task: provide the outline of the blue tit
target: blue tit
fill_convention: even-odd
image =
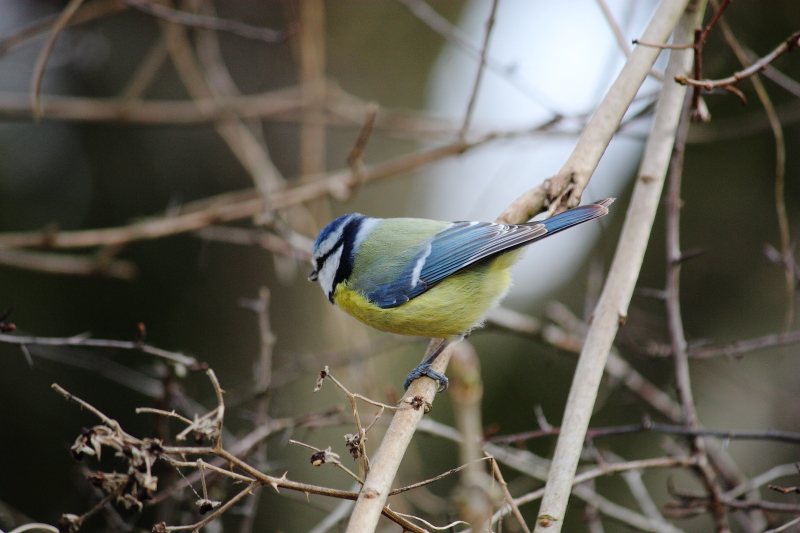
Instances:
[[[405,389],[415,379],[426,375],[437,381],[442,392],[447,387],[447,377],[430,369],[430,365],[449,342],[461,339],[482,324],[488,312],[499,303],[511,287],[510,267],[520,258],[523,247],[560,231],[605,215],[614,199],[605,200],[574,208],[542,221],[511,225],[482,222],[449,222],[412,218],[377,219],[356,213],[340,216],[323,228],[313,245],[312,256],[313,271],[308,279],[318,282],[330,301],[360,321],[376,329],[406,335],[440,338],[444,341],[405,379]]]

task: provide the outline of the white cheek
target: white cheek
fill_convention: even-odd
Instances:
[[[326,295],[330,295],[333,285],[334,280],[340,261],[343,250],[343,246],[339,245],[338,249],[331,255],[327,258],[318,274],[318,280],[322,288]]]

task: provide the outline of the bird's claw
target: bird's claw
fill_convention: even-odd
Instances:
[[[421,363],[409,373],[404,382],[404,390],[407,390],[412,382],[424,376],[428,377],[437,382],[438,386],[437,393],[445,392],[448,388],[449,384],[448,378],[444,375],[431,369],[430,363]]]

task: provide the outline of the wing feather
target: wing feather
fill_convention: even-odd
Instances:
[[[392,281],[371,287],[366,296],[374,304],[382,308],[396,307],[423,293],[444,279],[477,262],[520,247],[578,224],[607,214],[610,201],[604,200],[597,203],[577,207],[540,222],[515,225],[508,225],[480,222],[456,222],[433,236],[426,242]]]

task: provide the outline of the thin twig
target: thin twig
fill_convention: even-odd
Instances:
[[[477,62],[481,62],[481,49],[472,43],[470,37],[438,13],[428,4],[423,0],[396,0],[402,4],[415,16],[435,32],[440,35],[457,49],[463,52],[469,57]],[[553,102],[549,98],[520,76],[519,71],[512,63],[504,63],[488,55],[484,59],[485,67],[505,80],[513,87],[529,98],[545,106],[554,114],[554,119],[562,115],[554,110],[558,106]]]
[[[791,520],[776,528],[770,529],[763,533],[780,533],[799,523],[800,523],[800,516],[799,516]]]
[[[688,132],[691,107],[691,99],[687,98],[675,139],[668,177],[668,187],[666,199],[666,247],[667,273],[664,294],[664,299],[672,342],[672,349],[675,362],[676,386],[683,413],[683,423],[692,429],[697,429],[699,425],[692,391],[687,351],[687,346],[680,307],[680,273],[682,262],[679,234],[681,200],[680,196],[685,148],[685,139]],[[709,494],[709,509],[714,517],[718,533],[725,533],[729,532],[725,508],[720,504],[721,489],[716,480],[716,475],[708,462],[704,443],[700,438],[694,437],[690,441],[697,461],[696,468],[704,482]]]
[[[571,493],[578,498],[590,503],[606,516],[625,524],[643,531],[655,531],[659,533],[680,533],[680,529],[668,524],[652,524],[648,517],[614,503],[603,497],[586,485],[574,485]],[[535,455],[527,450],[500,446],[490,443],[484,443],[484,450],[499,462],[523,474],[542,481],[546,480],[549,461]],[[418,426],[420,430],[458,443],[462,440],[460,435],[455,429],[429,419],[423,419]]]
[[[468,463],[449,470],[426,480],[409,485],[400,488],[394,489],[390,492],[390,496],[392,496],[413,490],[445,478],[464,469],[469,467],[473,463]],[[475,463],[490,459],[489,457],[485,457],[472,462]]]
[[[647,468],[671,468],[687,466],[693,464],[695,460],[690,457],[684,458],[664,457],[617,463],[613,463],[585,471],[576,475],[573,481],[573,490],[587,492],[579,489],[580,484],[598,477],[631,470],[639,470]],[[679,531],[669,524],[651,524],[647,518],[639,515],[644,520],[636,522],[647,531]],[[514,503],[518,506],[540,499],[545,494],[545,488],[541,488],[514,499]],[[504,508],[493,514],[492,523],[496,523],[501,518],[509,513],[508,509]],[[597,507],[603,512],[605,507],[601,504]],[[557,521],[552,521],[551,527]],[[541,510],[539,519],[541,524]]]
[[[197,367],[199,363],[195,358],[178,353],[161,349],[136,341],[125,341],[87,338],[86,334],[63,338],[40,337],[0,334],[0,343],[23,345],[72,346],[85,347],[113,348],[144,352],[192,368]]]
[[[363,485],[363,480],[340,462],[338,454],[331,452],[330,448],[323,450],[309,444],[292,439],[290,439],[287,443],[307,448],[312,450],[316,453],[312,457],[312,464],[315,466],[320,466],[327,463],[332,464],[343,471],[361,485]]]
[[[351,188],[353,192],[359,187],[362,182],[362,177],[364,170],[364,165],[362,157],[368,141],[372,133],[379,107],[373,102],[368,105],[364,122],[357,138],[346,159],[346,163],[351,169],[353,178]]]
[[[716,88],[734,85],[745,79],[751,77],[765,69],[777,58],[786,53],[791,52],[800,47],[800,30],[789,36],[785,41],[771,52],[753,63],[746,68],[733,74],[730,77],[714,80],[693,79],[682,76],[677,76],[673,79],[679,83],[702,88],[709,91]],[[750,63],[747,60],[745,64]]]
[[[261,484],[258,482],[252,482],[251,484],[226,502],[212,511],[207,517],[194,524],[182,526],[168,526],[164,527],[164,531],[170,532],[175,531],[191,530],[192,532],[198,531],[205,525],[217,518],[231,507],[237,502],[249,494]]]
[[[478,69],[465,115],[463,124],[459,133],[459,137],[463,140],[469,128],[483,75],[488,49],[489,42],[494,25],[496,11],[499,0],[492,0],[489,15],[485,24],[485,30],[483,42],[481,48]]]
[[[575,373],[565,409],[561,435],[558,440],[535,531],[557,533],[561,530],[574,475],[583,446],[584,439],[610,349],[621,322],[626,319],[627,310],[648,242],[671,152],[685,92],[683,86],[667,84],[662,91],[629,209],[612,265],[594,315]],[[645,41],[664,42],[674,28],[673,40],[679,44],[687,41],[697,23],[701,7],[693,3],[694,12],[688,12],[681,18],[686,2],[663,2],[659,5],[650,27],[643,36]],[[550,190],[560,198],[570,195],[567,188],[570,183],[576,184],[578,197],[591,173],[584,175],[581,167],[571,167],[562,177],[561,184],[551,184]],[[605,137],[601,143],[594,135],[586,139],[588,153],[580,153],[579,159],[592,169],[607,144]],[[669,77],[685,71],[690,67],[691,51],[671,51],[667,70]],[[640,83],[658,51],[645,47],[637,47],[631,55],[630,63],[635,56],[649,60],[637,69],[636,81]],[[575,198],[570,196],[566,202],[569,207]],[[617,92],[612,89],[604,102]],[[640,56],[644,51],[650,51],[648,56]]]
[[[175,9],[147,0],[121,0],[126,4],[141,11],[170,22],[190,27],[229,32],[247,38],[272,43],[279,43],[286,39],[286,32],[252,26],[239,21],[224,19],[212,16],[204,16]]]
[[[597,4],[613,33],[618,46],[625,56],[628,57],[631,51],[628,41],[623,33],[621,28],[615,19],[606,0],[596,0]],[[664,74],[651,68],[650,75],[656,79],[663,81]],[[638,42],[634,40],[634,44],[638,44]]]
[[[121,244],[139,240],[152,239],[196,230],[209,225],[251,217],[263,212],[263,201],[253,189],[234,193],[227,193],[183,206],[179,214],[166,217],[155,217],[138,221],[127,226],[101,229],[58,232],[25,232],[0,234],[0,246],[12,247],[33,246],[44,246],[52,248],[69,248]],[[405,155],[376,165],[366,166],[362,177],[364,183],[398,176],[450,156],[458,154],[496,139],[496,135],[492,134],[472,142],[458,141],[441,147]],[[328,195],[337,197],[341,194],[348,194],[353,172],[349,168],[316,177],[308,183],[274,193],[271,197],[272,207],[278,210],[301,204]]]
[[[528,221],[548,206],[548,216],[578,205],[582,193],[635,96],[659,54],[660,50],[647,47],[635,47],[613,84],[585,127],[572,153],[557,174],[519,197],[498,217],[498,223],[513,224]],[[662,0],[641,37],[648,42],[665,42],[669,37],[688,0]]]
[[[601,437],[644,432],[652,432],[697,437],[706,436],[715,437],[725,440],[765,440],[795,444],[800,444],[800,433],[787,431],[773,430],[750,431],[718,430],[703,428],[693,428],[680,425],[657,423],[647,420],[640,424],[613,426],[587,429],[586,440],[590,441]],[[498,444],[506,444],[519,443],[532,439],[560,434],[560,427],[550,427],[541,429],[507,435],[491,437],[485,441]]]
[[[20,46],[49,32],[61,14],[44,17],[17,31],[0,39],[0,57],[19,46]],[[73,26],[88,22],[128,9],[126,5],[118,0],[97,0],[86,4],[82,5],[70,19],[68,25]]]
[[[508,504],[524,533],[531,533],[529,528],[524,519],[518,507],[510,493],[507,484],[504,479],[498,465],[496,460],[492,456],[488,455],[490,459],[492,468],[493,474],[498,480],[506,502]]]
[[[130,261],[113,258],[104,254],[84,255],[58,253],[41,251],[0,248],[0,264],[13,267],[55,274],[94,276],[98,275],[128,281],[135,279],[138,273],[136,265]]]
[[[785,280],[787,296],[787,306],[784,329],[787,333],[793,322],[794,313],[796,282],[793,269],[789,266],[793,263],[792,252],[790,245],[791,239],[785,197],[786,147],[783,130],[775,108],[769,95],[761,80],[756,76],[751,79],[759,99],[764,107],[775,141],[776,158],[775,173],[775,203],[781,246],[781,252],[787,264],[785,268]],[[722,19],[721,26],[724,36],[730,47],[742,65],[748,65],[747,56],[726,21]],[[786,48],[775,56],[796,49],[800,44],[800,30],[769,55],[775,54],[780,48]],[[757,61],[754,66],[762,63]],[[768,61],[763,65],[769,65]]]
[[[31,81],[30,98],[31,107],[34,118],[38,120],[42,115],[42,109],[40,103],[40,95],[43,76],[49,58],[60,34],[80,7],[84,0],[70,0],[66,6],[53,24],[48,40],[37,58],[34,68],[33,76]]]

